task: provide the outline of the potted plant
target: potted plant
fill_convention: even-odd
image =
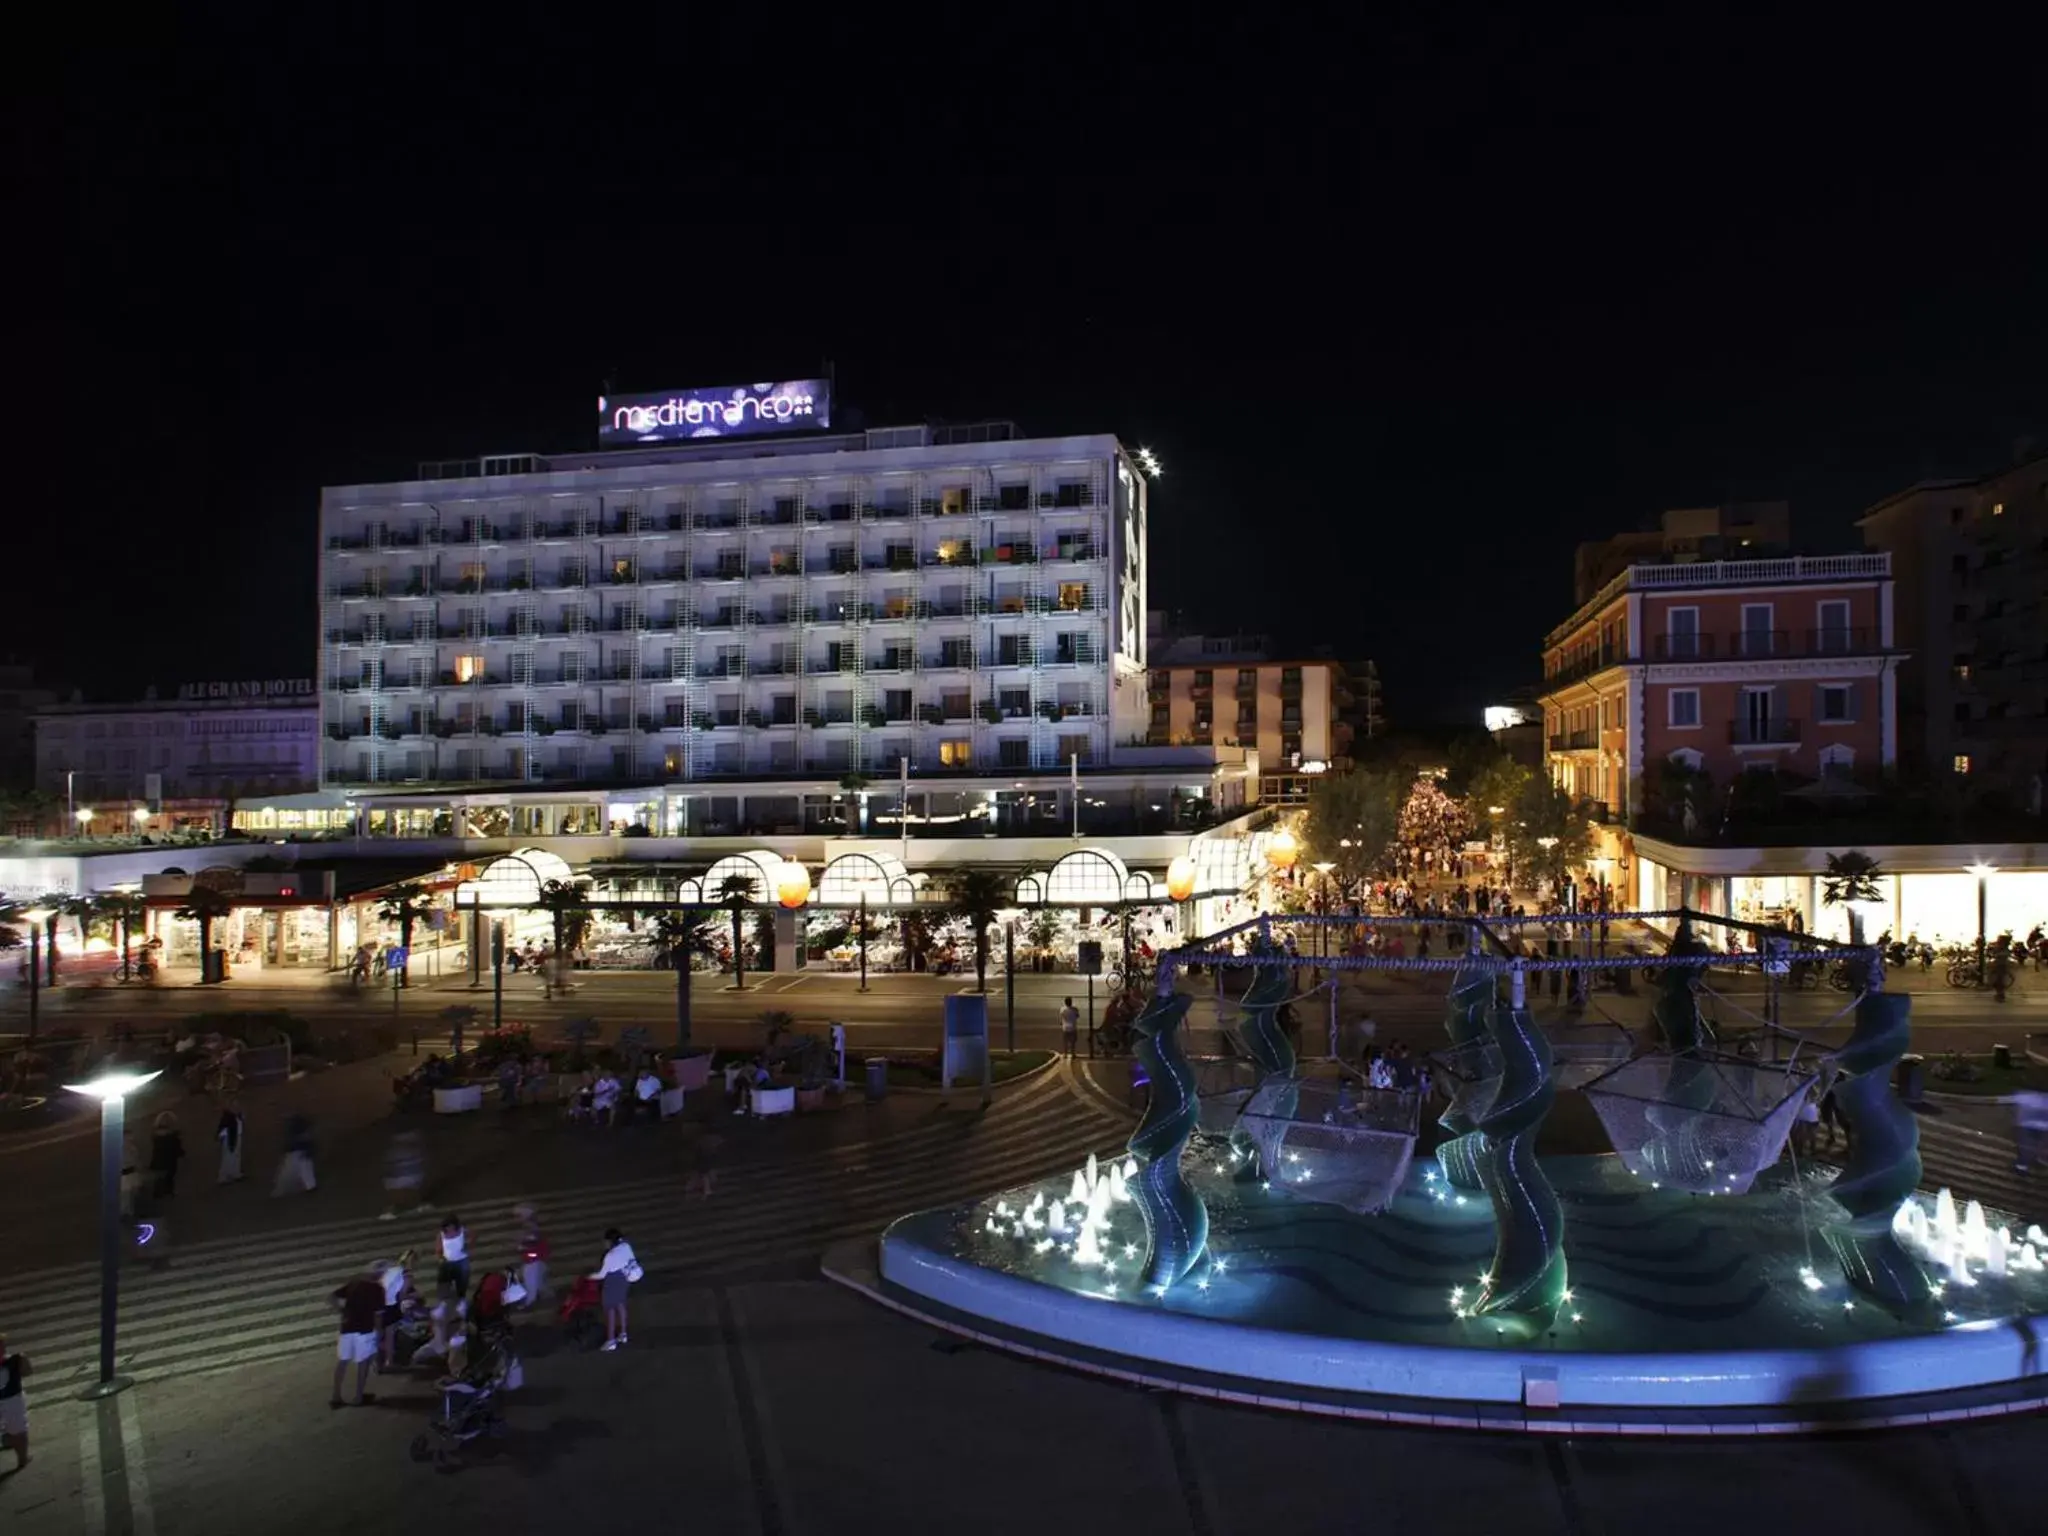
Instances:
[[[1039,715],[1048,721],[1057,720],[1060,716],[1060,707],[1056,701],[1040,701],[1037,707]]]
[[[1000,705],[995,700],[985,700],[977,706],[979,716],[985,724],[992,725],[999,724],[1003,717]]]
[[[885,724],[886,716],[884,709],[880,705],[868,704],[861,708],[861,718],[863,723],[872,728],[878,728]]]

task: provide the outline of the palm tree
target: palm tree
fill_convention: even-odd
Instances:
[[[689,1048],[692,1026],[691,1003],[691,974],[693,957],[709,950],[707,920],[694,908],[659,912],[652,925],[657,956],[676,970],[676,1051]]]
[[[176,911],[177,918],[198,923],[202,981],[222,979],[218,976],[210,976],[211,937],[213,924],[230,916],[234,909],[234,903],[228,895],[214,887],[195,883],[190,889],[184,903]]]
[[[999,911],[1009,904],[1010,891],[1000,876],[986,870],[971,870],[955,878],[951,888],[951,914],[969,923],[974,939],[977,992],[985,992],[990,928],[995,922]]]
[[[717,893],[718,902],[727,908],[731,915],[733,963],[736,990],[744,989],[744,972],[742,914],[754,897],[758,882],[755,877],[735,872],[723,879]]]
[[[1862,920],[1856,904],[1883,901],[1884,892],[1880,881],[1883,873],[1877,861],[1859,850],[1849,850],[1839,854],[1828,854],[1821,884],[1823,905],[1845,907],[1851,944],[1863,945]],[[1847,960],[1848,968],[1861,984],[1868,969],[1860,952]]]
[[[400,949],[404,956],[397,985],[409,987],[409,968],[415,923],[434,907],[434,902],[427,887],[417,882],[405,882],[389,889],[379,907],[378,916],[382,922],[396,922],[400,929]]]
[[[131,935],[141,927],[146,913],[146,902],[138,892],[105,892],[94,898],[95,913],[105,918],[114,926],[119,942],[121,957],[121,977],[125,981],[131,975],[130,954]]]
[[[584,888],[570,881],[549,880],[539,889],[537,905],[551,914],[558,986],[564,978],[568,954],[573,942],[579,942],[589,919]]]

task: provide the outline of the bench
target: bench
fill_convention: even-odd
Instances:
[[[759,1087],[751,1095],[752,1113],[758,1117],[764,1117],[795,1113],[796,1088],[792,1087]]]

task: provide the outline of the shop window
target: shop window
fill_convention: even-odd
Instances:
[[[462,655],[455,658],[454,674],[458,683],[466,683],[482,676],[485,669],[485,658],[481,655]]]
[[[1971,771],[1971,757],[1966,754],[1956,754],[1952,761],[1953,772],[1959,775],[1968,775]]]
[[[963,768],[971,765],[971,743],[965,740],[946,740],[939,743],[939,758],[941,766],[952,768]]]
[[[1697,728],[1700,722],[1698,689],[1672,689],[1669,694],[1669,723],[1674,728]]]

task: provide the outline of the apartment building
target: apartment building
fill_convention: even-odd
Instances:
[[[920,427],[757,440],[725,438],[550,457],[524,455],[424,468],[416,481],[327,488],[320,514],[322,782],[333,787],[664,783],[895,775],[906,758],[917,775],[1104,767],[1113,741],[1144,735],[1147,479],[1114,436],[1026,439],[998,423],[963,430]]]
[[[2042,813],[2044,776],[2048,776],[2048,564],[2048,456],[2022,457],[2022,463],[1985,478],[1921,483],[1875,505],[1859,520],[1867,546],[1887,553],[1898,576],[1898,640],[1908,654],[1900,669],[1901,738],[1910,766],[1935,778],[1947,775],[1972,798],[1995,792],[2016,808]]]
[[[242,797],[290,795],[312,789],[320,774],[320,713],[310,678],[273,681],[190,686],[177,697],[102,703],[78,701],[42,705],[35,717],[36,787],[93,814],[83,830],[100,835],[200,824],[225,831],[227,806]]]
[[[1791,520],[1789,503],[1782,501],[1728,503],[1663,511],[1654,529],[1619,533],[1606,539],[1580,544],[1574,551],[1574,603],[1585,603],[1630,566],[1640,563],[1671,563],[1760,558],[1791,553]]]
[[[1648,766],[1667,760],[1726,783],[1732,774],[1769,771],[1807,780],[1892,766],[1898,748],[1897,665],[1890,556],[1875,552],[1831,556],[1630,565],[1546,637],[1542,691],[1547,766],[1554,779],[1580,799],[1626,819],[1640,809],[1638,787]]]
[[[1348,767],[1353,728],[1347,716],[1355,705],[1349,674],[1344,664],[1326,659],[1287,660],[1276,657],[1268,637],[1255,635],[1221,636],[1186,635],[1167,640],[1161,635],[1159,648],[1152,656],[1148,682],[1149,716],[1144,740],[1152,746],[1224,746],[1256,750],[1261,768],[1261,799],[1283,804],[1301,802],[1315,774]]]

